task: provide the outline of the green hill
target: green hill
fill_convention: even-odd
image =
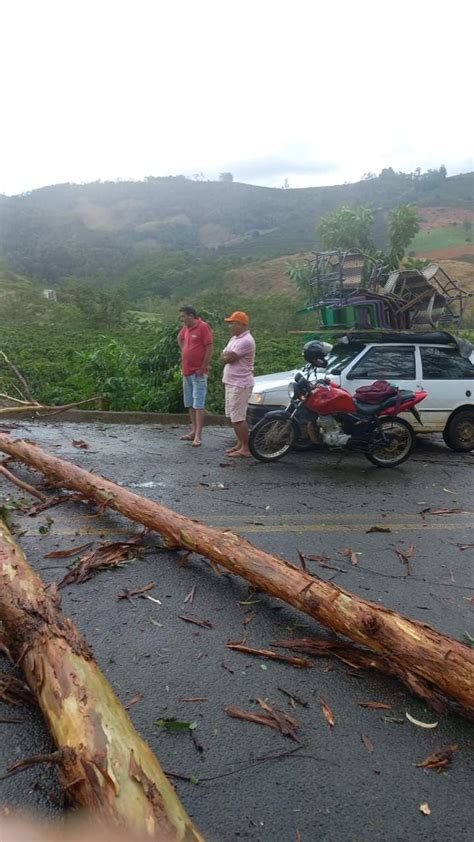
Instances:
[[[321,216],[343,204],[367,204],[376,209],[375,234],[378,245],[384,245],[388,211],[399,204],[409,202],[421,207],[448,206],[471,208],[474,194],[474,173],[447,178],[436,170],[416,179],[389,169],[376,178],[339,186],[284,190],[237,183],[193,181],[183,177],[148,178],[143,181],[96,182],[82,185],[66,184],[47,187],[14,197],[0,197],[0,249],[10,270],[49,286],[60,283],[72,276],[100,285],[131,277],[140,266],[150,267],[166,253],[175,252],[192,254],[192,259],[206,262],[216,256],[233,265],[246,258],[277,257],[316,247],[315,223]]]

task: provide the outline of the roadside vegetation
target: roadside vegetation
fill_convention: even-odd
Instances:
[[[118,411],[133,410],[138,411],[183,412],[179,353],[176,338],[179,327],[177,318],[167,323],[132,318],[119,327],[100,330],[79,326],[29,326],[27,334],[12,326],[0,328],[1,345],[26,378],[36,399],[47,404],[60,405],[98,395],[102,395],[104,408]],[[300,364],[303,337],[299,335],[274,335],[272,329],[258,326],[253,329],[258,347],[256,374],[292,368]],[[213,327],[215,335],[215,353],[209,377],[209,393],[207,406],[211,411],[222,412],[224,405],[223,387],[221,382],[222,368],[218,361],[218,355],[228,340],[228,329],[222,318],[200,311]],[[16,397],[15,380],[5,364],[0,364],[0,392]]]

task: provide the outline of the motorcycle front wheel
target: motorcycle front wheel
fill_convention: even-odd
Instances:
[[[295,437],[292,422],[287,418],[266,418],[264,417],[256,426],[252,428],[249,438],[249,448],[253,456],[259,460],[265,462],[271,462],[276,461],[284,457],[293,445]]]
[[[416,439],[415,433],[409,423],[398,417],[388,417],[380,419],[381,429],[375,431],[374,438],[370,444],[370,450],[365,454],[367,459],[373,464],[380,467],[395,467],[404,462],[410,455],[414,447]]]

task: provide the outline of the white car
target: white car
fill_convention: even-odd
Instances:
[[[422,422],[420,426],[411,416],[404,416],[416,433],[442,433],[446,444],[455,451],[466,452],[474,449],[474,351],[471,343],[441,331],[425,333],[393,332],[380,333],[352,332],[338,341],[329,353],[327,369],[317,371],[319,376],[327,376],[352,393],[359,387],[381,379],[390,381],[402,389],[427,391],[428,397],[417,406]],[[249,403],[247,418],[251,427],[268,412],[288,405],[288,387],[298,369],[257,377]]]

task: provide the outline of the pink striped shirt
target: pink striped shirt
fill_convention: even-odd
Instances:
[[[228,363],[224,366],[223,377],[223,383],[227,385],[237,386],[243,388],[248,388],[253,387],[254,383],[253,371],[256,345],[249,329],[238,336],[232,336],[224,350],[226,352],[231,352],[238,355],[238,360],[232,363]]]

